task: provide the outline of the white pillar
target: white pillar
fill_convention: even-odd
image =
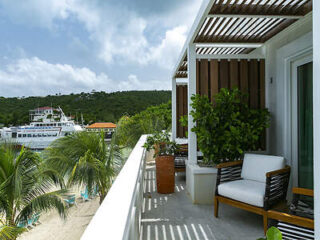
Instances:
[[[188,163],[192,164],[196,164],[197,162],[197,143],[196,134],[193,132],[191,130],[195,124],[194,125],[193,119],[190,113],[192,109],[190,105],[191,103],[191,98],[193,94],[196,94],[196,53],[195,44],[190,44],[187,51],[188,65]]]
[[[176,79],[174,78],[172,78],[172,110],[172,139],[174,142],[176,138],[177,126],[177,122],[176,115],[177,110],[176,95]]]
[[[315,27],[320,23],[320,0],[313,0],[313,113],[314,135],[314,204],[315,216],[315,239],[320,239],[320,173],[320,137],[320,83],[320,31],[319,27]]]

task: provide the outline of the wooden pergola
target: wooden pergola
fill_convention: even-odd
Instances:
[[[196,45],[196,54],[201,58],[205,58],[214,55],[235,55],[248,54],[260,47],[271,38],[307,14],[312,10],[312,0],[216,0],[211,2],[207,9],[202,9],[203,13],[200,19],[196,19],[193,29],[193,36],[188,40]],[[185,46],[173,74],[174,78],[188,78],[187,72],[188,68],[187,46]]]

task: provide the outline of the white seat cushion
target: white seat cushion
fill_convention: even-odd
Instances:
[[[272,171],[278,170],[284,168],[285,166],[285,161],[283,157],[266,155],[256,154],[245,154],[243,164],[241,175],[242,178],[244,179],[257,181],[265,183],[266,181],[266,173]]]
[[[265,183],[249,180],[235,180],[237,181],[233,181],[222,183],[218,186],[218,191],[219,195],[223,196],[245,203],[259,207],[263,207],[264,205],[265,187]]]

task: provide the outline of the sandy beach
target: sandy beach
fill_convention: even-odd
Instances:
[[[51,211],[45,214],[41,215],[40,220],[41,223],[29,231],[25,233],[18,238],[20,240],[78,240],[81,236],[95,213],[99,206],[99,197],[83,203],[81,199],[77,200],[77,205],[70,208],[68,214],[68,218],[65,220],[61,219],[56,211]]]

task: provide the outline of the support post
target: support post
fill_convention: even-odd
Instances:
[[[320,174],[320,147],[319,149],[320,141],[320,111],[319,113],[320,105],[320,31],[317,25],[320,21],[320,0],[313,0],[313,62],[313,108],[314,142],[314,202],[315,234],[315,239],[320,239]]]
[[[172,78],[172,110],[172,140],[175,141],[177,134],[177,115],[177,111],[176,92],[176,79],[174,78]]]
[[[193,118],[190,114],[191,110],[192,110],[191,105],[191,98],[193,94],[196,94],[196,51],[195,44],[191,43],[188,47],[187,53],[188,61],[188,163],[191,164],[197,164],[197,143],[196,134],[190,130],[194,127],[195,123],[193,122]]]

